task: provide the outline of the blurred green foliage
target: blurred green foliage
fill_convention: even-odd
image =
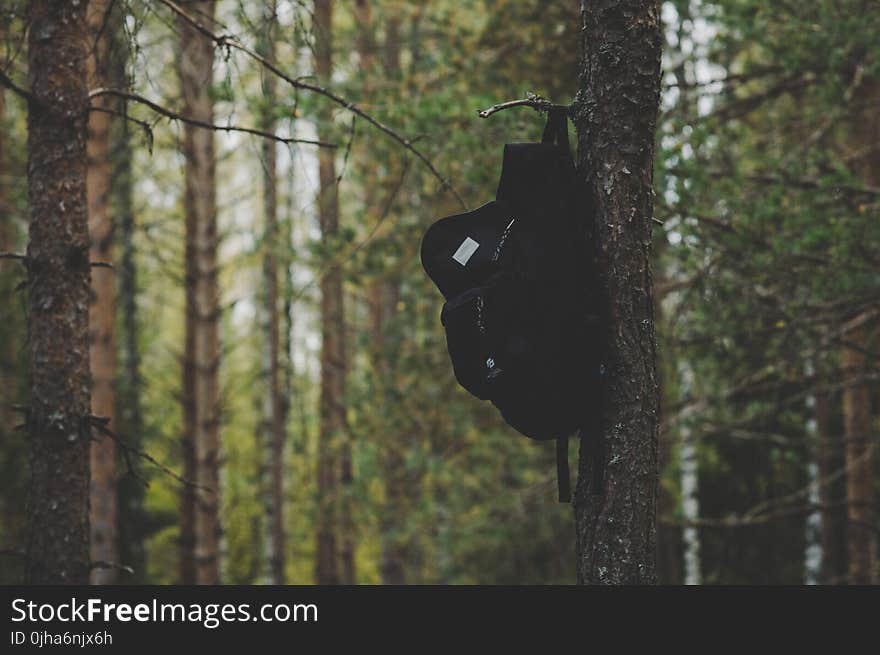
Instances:
[[[880,182],[864,173],[880,144],[859,142],[859,124],[880,114],[878,105],[865,107],[863,88],[880,86],[880,6],[873,0],[814,0],[804,3],[745,0],[675,0],[662,3],[667,40],[656,162],[655,274],[660,362],[664,373],[664,461],[661,494],[661,580],[681,582],[681,528],[689,520],[681,506],[679,445],[686,436],[697,445],[702,580],[711,583],[798,583],[804,579],[806,484],[817,446],[807,432],[814,379],[804,372],[819,369],[835,382],[841,342],[833,336],[844,320],[880,305]],[[342,266],[346,284],[349,375],[346,403],[354,450],[358,582],[380,583],[383,551],[399,545],[408,583],[574,583],[574,534],[570,508],[556,503],[552,448],[529,442],[502,423],[494,410],[455,386],[439,320],[441,297],[421,270],[417,248],[429,223],[461,209],[424,168],[378,131],[340,110],[334,112],[343,228],[333,242],[320,241],[315,209],[316,157],[311,146],[279,147],[279,219],[290,233],[292,374],[286,470],[287,580],[310,584],[314,569],[315,479],[320,336],[317,278],[330,266]],[[576,93],[581,29],[577,3],[567,0],[439,0],[430,3],[375,0],[370,28],[377,63],[365,73],[356,46],[361,30],[348,3],[336,3],[334,89],[415,142],[473,207],[494,198],[503,143],[538,139],[543,121],[531,109],[508,110],[481,121],[475,110],[533,92],[567,103]],[[262,252],[260,146],[255,138],[218,134],[223,311],[222,467],[223,579],[233,584],[262,581],[264,543],[258,438],[263,409],[262,338],[257,313]],[[183,341],[183,253],[181,125],[163,120],[154,126],[154,144],[133,132],[134,208],[142,373],[143,446],[160,461],[180,469],[180,351]],[[128,3],[129,69],[138,93],[177,107],[173,21],[160,5]],[[139,580],[162,584],[176,582],[179,485],[143,462],[136,465],[150,483],[145,495],[146,570]],[[3,404],[26,404],[26,341],[17,265],[2,262],[3,320],[0,324],[2,391]],[[252,125],[263,108],[259,70],[242,57],[217,53],[215,94],[217,122]],[[3,126],[8,156],[0,175],[17,252],[26,244],[25,107],[8,92]],[[4,412],[0,453],[0,548],[20,548],[27,453],[21,432],[13,432]],[[310,75],[312,37],[308,3],[279,2],[278,67],[297,75]],[[323,99],[279,84],[275,113],[280,127],[310,138]],[[16,79],[26,79],[20,41],[21,3],[10,2],[0,60]],[[254,42],[258,7],[222,0],[217,13],[223,29]],[[369,315],[370,289],[379,283],[394,289],[396,301],[383,327],[384,345],[377,353]],[[399,21],[399,71],[391,76],[381,63],[391,21]],[[833,437],[843,431],[839,388],[831,394]],[[2,581],[15,580],[19,566],[14,556],[0,559]],[[830,482],[835,500],[843,497],[840,479]],[[144,107],[131,106],[131,114],[154,120]]]

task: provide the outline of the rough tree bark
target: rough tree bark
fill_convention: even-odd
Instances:
[[[111,419],[107,427],[116,431],[115,410],[116,344],[115,339],[115,283],[113,269],[99,268],[92,273],[92,291],[89,318],[90,367],[92,375],[91,406],[93,414]],[[114,224],[111,201],[114,167],[111,157],[110,113],[93,111],[89,114],[87,152],[88,157],[87,184],[89,232],[91,240],[90,258],[93,262],[111,262]],[[109,436],[101,436],[91,443],[90,534],[90,550],[92,561],[118,562],[116,444]],[[88,4],[87,17],[91,47],[88,66],[90,88],[114,87],[110,78],[111,58],[119,55],[112,43],[112,32],[116,27],[110,0],[93,0]],[[108,567],[91,571],[92,584],[112,584],[118,581],[117,569]],[[114,98],[97,98],[95,104],[110,110],[119,104]]]
[[[321,310],[322,339],[321,360],[320,427],[318,450],[318,506],[316,580],[320,585],[354,581],[353,543],[347,541],[341,515],[337,526],[337,510],[342,509],[340,486],[351,480],[350,462],[340,462],[341,449],[337,446],[344,438],[346,419],[344,397],[346,368],[342,276],[338,267],[332,267],[321,280]],[[319,213],[322,239],[332,245],[338,233],[339,208],[334,155],[333,150],[323,149],[319,153]],[[332,0],[314,0],[315,67],[318,78],[322,83],[329,82],[332,71]],[[328,140],[332,113],[326,103],[319,117],[319,140]],[[342,533],[342,572],[337,561],[337,527]]]
[[[88,583],[89,563],[89,471],[90,430],[88,322],[90,274],[86,187],[86,149],[88,110],[86,67],[88,36],[84,3],[34,0],[29,3],[28,58],[31,98],[28,115],[28,194],[30,210],[29,244],[27,249],[30,398],[27,426],[30,443],[31,480],[28,507],[28,534],[24,582],[32,584]]]
[[[656,582],[655,557],[659,391],[656,369],[650,258],[653,199],[653,142],[659,96],[661,41],[660,3],[656,0],[581,0],[583,60],[580,87],[572,112],[579,139],[578,169],[589,190],[592,236],[596,246],[600,277],[607,304],[607,355],[603,380],[604,397],[601,434],[584,434],[581,441],[578,485],[574,500],[578,581],[583,584],[647,584]],[[599,488],[591,472],[593,457],[600,457],[604,472],[604,484]]]
[[[200,485],[201,489],[185,488],[181,519],[181,578],[184,583],[215,584],[219,582],[219,549],[221,530],[219,515],[219,452],[220,448],[218,371],[220,360],[219,344],[218,239],[216,201],[214,140],[212,131],[187,124],[184,128],[183,148],[186,162],[184,207],[186,228],[185,266],[186,272],[186,326],[183,380],[184,438],[184,473]],[[180,34],[180,52],[178,67],[185,115],[207,123],[213,123],[212,92],[214,43],[200,34],[183,18],[177,21]],[[210,23],[214,15],[215,3],[208,1],[186,2],[189,12]]]
[[[264,317],[265,378],[263,431],[264,469],[263,481],[265,510],[266,579],[272,584],[285,584],[285,535],[283,517],[284,479],[284,445],[286,441],[286,415],[282,396],[281,377],[278,253],[283,246],[279,236],[277,204],[277,167],[276,142],[264,138],[262,145],[263,172],[264,250],[263,270],[265,302]],[[276,77],[265,73],[262,80],[262,103],[260,129],[273,134],[276,128],[275,111]],[[264,27],[259,43],[259,52],[269,61],[275,61],[276,2],[265,3],[264,12]]]

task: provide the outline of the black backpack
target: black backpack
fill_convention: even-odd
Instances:
[[[601,339],[593,253],[588,247],[582,194],[569,149],[566,110],[554,108],[550,113],[542,142],[505,145],[502,174],[495,200],[469,212],[444,218],[434,223],[425,234],[420,251],[423,267],[445,297],[441,318],[456,379],[472,395],[493,402],[508,424],[532,440],[557,440],[557,467],[560,501],[569,501],[567,445],[570,434],[591,425],[598,414]]]

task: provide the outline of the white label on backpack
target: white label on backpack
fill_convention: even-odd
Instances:
[[[466,238],[453,255],[452,258],[463,266],[466,266],[469,260],[479,247],[479,243],[467,236]]]

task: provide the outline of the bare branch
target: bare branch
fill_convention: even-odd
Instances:
[[[498,112],[508,109],[518,107],[530,107],[540,113],[545,113],[555,108],[564,109],[567,113],[571,110],[569,105],[562,105],[554,103],[543,97],[533,93],[529,92],[524,99],[509,101],[496,104],[484,110],[477,110],[478,117],[485,119]],[[651,221],[656,224],[663,225],[664,222],[652,216]]]
[[[875,196],[880,196],[880,188],[868,186],[855,186],[843,184],[827,183],[817,179],[807,178],[796,178],[771,174],[746,174],[741,177],[747,181],[762,185],[778,185],[807,190],[816,190],[834,192],[856,195]],[[736,171],[714,170],[709,170],[704,173],[715,179],[725,179],[736,177]],[[687,177],[692,174],[685,169],[671,165],[665,169],[665,173],[678,177]]]
[[[11,90],[28,102],[34,99],[33,98],[32,94],[27,90],[15,84],[15,83],[4,71],[0,70],[0,85],[1,85]]]
[[[143,131],[147,144],[148,151],[152,156],[153,150],[153,144],[154,140],[153,127],[149,122],[131,116],[128,112],[100,106],[90,105],[89,111],[97,111],[120,117],[127,121],[139,126]],[[157,116],[154,123],[160,121],[163,116]]]
[[[438,170],[428,157],[414,146],[412,140],[402,135],[363,110],[356,105],[326,88],[289,76],[267,59],[243,44],[236,37],[229,35],[218,35],[191,16],[177,4],[171,0],[155,0],[167,7],[206,38],[211,39],[218,47],[239,50],[294,88],[309,91],[323,96],[366,121],[397,142],[424,164],[441,185],[441,189],[447,189],[452,193],[463,208],[467,210],[467,205],[461,195]]]
[[[15,260],[25,262],[28,260],[27,256],[22,254],[7,252],[0,252],[0,259],[4,259]]]
[[[364,239],[340,254],[321,268],[311,280],[298,290],[293,299],[294,303],[301,300],[309,289],[324,279],[329,273],[340,269],[359,252],[373,239],[384,222],[389,216],[394,200],[402,187],[409,169],[411,159],[405,159],[402,168],[401,173],[395,186],[390,190],[381,214]]]
[[[852,502],[838,502],[825,504],[817,503],[809,503],[787,508],[783,508],[757,516],[732,515],[718,518],[701,518],[686,520],[669,517],[659,517],[659,524],[674,527],[719,528],[740,528],[766,524],[781,519],[801,516],[820,511],[827,511],[836,508],[863,504]],[[846,523],[850,525],[857,525],[880,533],[880,527],[874,524],[847,519]]]
[[[548,112],[555,107],[561,107],[568,111],[569,107],[565,105],[558,105],[538,95],[531,93],[527,93],[525,99],[504,102],[496,104],[484,110],[477,110],[478,117],[487,118],[496,113],[503,110],[516,107],[530,107],[539,112]]]
[[[27,255],[23,254],[7,252],[0,252],[0,260],[4,259],[18,261],[22,262],[26,266],[30,258]],[[108,262],[90,262],[91,267],[113,268],[112,264]]]
[[[146,452],[128,443],[108,427],[110,417],[105,417],[90,415],[87,422],[102,434],[114,440],[123,449],[123,453],[131,473],[145,482],[134,469],[130,460],[130,455],[135,455],[143,459],[184,485],[213,493],[213,489],[184,478]]]
[[[218,131],[246,133],[287,144],[301,143],[329,148],[337,148],[335,144],[328,143],[314,140],[283,137],[273,133],[253,128],[237,126],[212,124],[186,116],[162,106],[151,100],[140,95],[123,90],[106,88],[98,88],[89,92],[89,99],[105,96],[111,96],[143,104],[155,112],[167,118],[207,129]],[[116,113],[111,110],[92,107],[94,109],[111,113]]]

